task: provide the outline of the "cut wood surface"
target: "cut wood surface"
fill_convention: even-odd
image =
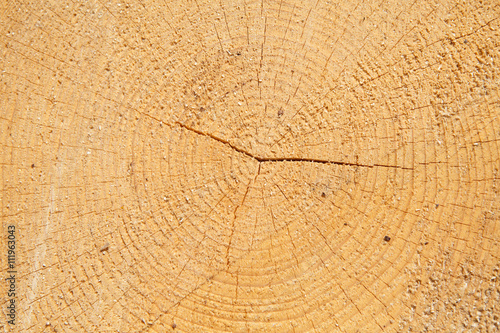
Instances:
[[[180,1],[13,1],[0,3],[0,175],[1,197],[2,331],[43,332],[500,332],[500,6],[498,1],[300,1],[296,0]],[[16,226],[16,325],[8,324],[8,225]]]

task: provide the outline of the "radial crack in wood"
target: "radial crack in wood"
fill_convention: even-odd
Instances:
[[[40,332],[497,332],[499,327],[500,189],[500,7],[496,1],[274,1],[88,1],[2,1],[0,13],[0,163],[2,238],[0,254],[2,263],[3,331]]]

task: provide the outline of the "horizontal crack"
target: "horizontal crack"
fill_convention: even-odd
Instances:
[[[224,144],[228,146],[234,150],[251,158],[259,162],[304,162],[325,164],[329,164],[349,166],[363,167],[370,168],[377,167],[394,168],[408,170],[413,170],[413,168],[406,167],[394,165],[374,164],[372,165],[355,163],[335,161],[311,158],[307,158],[285,157],[281,158],[277,157],[262,157],[256,156],[241,148],[235,146],[228,141],[211,134],[207,133],[201,131],[186,125],[180,122],[176,121],[175,124],[187,130],[195,133],[199,135],[205,136]]]
[[[212,139],[229,146],[230,147],[234,150],[247,156],[258,161],[258,159],[254,156],[248,152],[243,149],[237,147],[233,145],[228,141],[208,133],[203,132],[190,127],[182,123],[176,121],[175,124],[176,124],[185,129],[193,132],[200,135],[209,137]]]
[[[311,158],[268,158],[254,157],[257,161],[262,162],[308,162],[312,163],[331,164],[349,166],[365,167],[369,168],[378,167],[395,168],[409,170],[413,170],[413,168],[404,167],[395,165],[372,164],[374,165],[356,163],[336,161]]]

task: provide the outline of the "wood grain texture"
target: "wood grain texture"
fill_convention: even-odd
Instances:
[[[0,170],[2,233],[2,277],[6,276],[6,225],[18,226],[18,320],[15,326],[6,323],[6,284],[1,285],[2,331],[31,332],[495,332],[500,330],[500,29],[500,6],[497,1],[301,1],[297,0],[255,1],[36,1],[14,0],[0,3]]]

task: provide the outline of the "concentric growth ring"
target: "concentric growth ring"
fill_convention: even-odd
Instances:
[[[497,297],[500,249],[499,147],[499,6],[493,2],[432,2],[224,1],[218,2],[167,2],[4,3],[1,12],[1,166],[3,227],[14,224],[18,231],[18,307],[16,328],[22,331],[109,332],[369,332],[499,330]]]

